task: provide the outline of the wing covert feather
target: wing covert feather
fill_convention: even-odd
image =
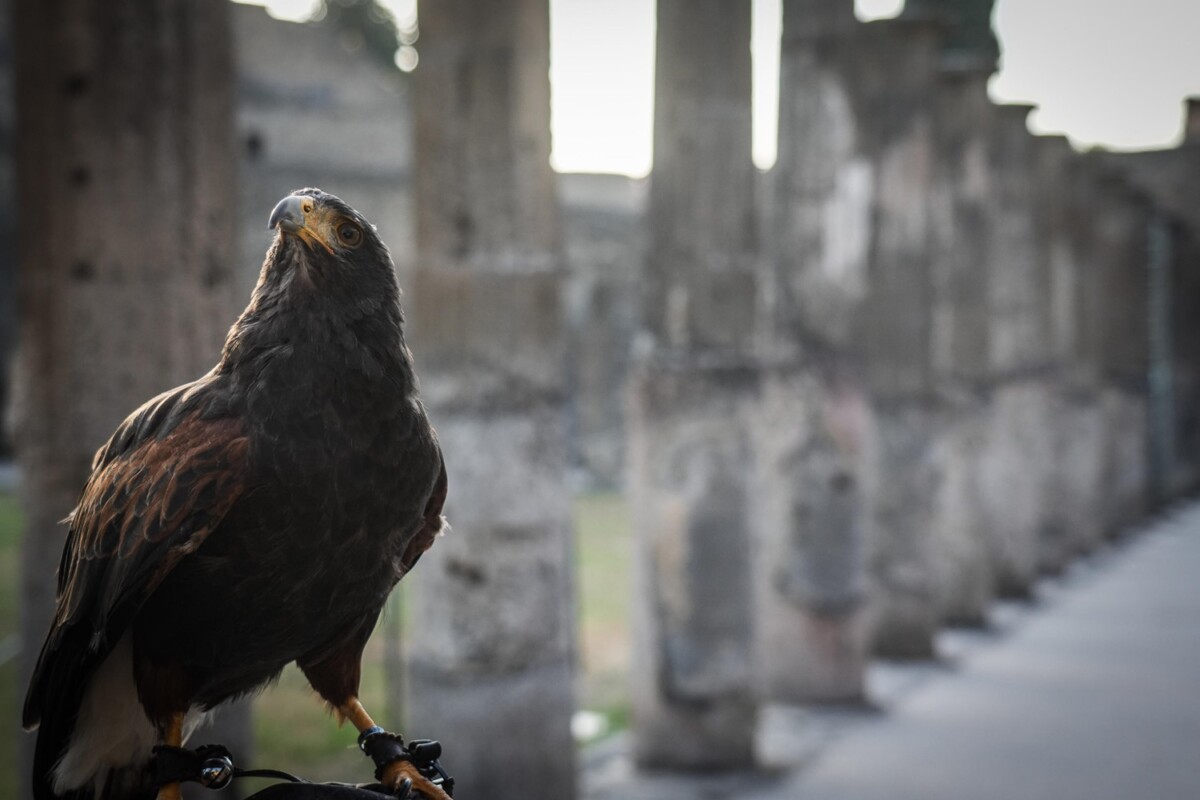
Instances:
[[[95,456],[93,470],[77,506],[68,519],[70,530],[60,563],[55,616],[32,678],[24,715],[26,727],[38,722],[43,694],[56,688],[42,685],[47,676],[63,672],[52,664],[63,659],[81,661],[100,656],[116,641],[135,612],[182,558],[196,550],[247,490],[248,441],[239,418],[209,414],[216,390],[207,379],[202,379],[152,399],[128,417]],[[73,652],[87,642],[84,652]]]
[[[235,419],[204,420],[197,414],[184,419],[163,437],[152,437],[103,465],[93,474],[71,519],[71,537],[64,559],[65,571],[61,574],[57,624],[68,624],[86,611],[102,615],[93,621],[99,624],[118,603],[127,598],[145,599],[183,556],[195,550],[244,492],[248,442]]]

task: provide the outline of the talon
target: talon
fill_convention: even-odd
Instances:
[[[447,792],[424,776],[419,771],[409,760],[403,759],[386,765],[377,775],[380,783],[401,798],[411,798],[420,797],[429,800],[454,800]],[[353,723],[360,733],[360,745],[366,753],[370,754],[362,742],[376,734],[384,734],[383,729],[378,727],[363,707],[357,697],[351,697],[347,702],[337,705],[337,711],[346,719]],[[394,737],[399,744],[404,744],[398,737]],[[440,755],[440,749],[434,756]]]
[[[410,798],[412,790],[418,792],[420,796],[432,800],[453,800],[450,796],[441,788],[420,774],[415,767],[409,761],[397,761],[385,768],[382,783],[396,792],[406,781],[409,785]],[[397,795],[402,798],[407,795]]]

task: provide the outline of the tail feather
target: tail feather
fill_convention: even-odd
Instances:
[[[34,800],[58,800],[53,788],[53,770],[68,746],[84,691],[88,673],[92,667],[91,660],[80,656],[86,649],[86,638],[81,631],[67,630],[57,647],[43,649],[26,698],[23,716],[24,724],[28,727],[37,726],[37,739],[35,749],[32,782]],[[84,795],[69,800],[91,800]],[[73,640],[84,638],[82,643]]]
[[[103,784],[99,788],[90,785],[79,789],[70,790],[62,794],[52,794],[48,796],[56,800],[156,800],[157,790],[153,783],[147,770],[129,770],[111,771]]]
[[[89,754],[103,753],[103,748],[128,737],[128,702],[137,704],[136,691],[129,676],[128,686],[114,685],[111,676],[130,669],[128,641],[122,641],[111,651],[97,653],[91,649],[89,633],[81,627],[67,628],[53,645],[44,648],[27,695],[23,715],[26,726],[37,726],[32,782],[33,800],[154,800],[156,792],[145,762],[105,771]],[[54,776],[70,747],[74,747],[68,760],[81,779],[93,775],[83,786],[56,793]],[[88,729],[81,741],[72,742],[81,723]],[[101,713],[96,711],[98,693],[114,703],[100,703]],[[111,656],[125,664],[104,663]]]

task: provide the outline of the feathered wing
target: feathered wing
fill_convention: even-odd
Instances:
[[[78,506],[69,518],[70,530],[59,567],[57,610],[32,678],[24,706],[23,723],[28,729],[40,725],[35,764],[35,788],[44,782],[68,742],[88,680],[125,631],[136,612],[178,562],[202,543],[246,490],[248,443],[238,418],[214,413],[217,391],[210,376],[154,398],[132,414],[98,452]]]
[[[405,575],[415,566],[421,555],[431,547],[436,539],[447,527],[443,512],[448,490],[448,482],[445,464],[439,447],[438,452],[439,472],[423,513],[423,524],[408,544],[401,560]]]

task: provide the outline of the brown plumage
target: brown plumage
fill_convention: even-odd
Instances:
[[[411,356],[404,342],[398,289],[390,256],[370,224],[336,197],[305,189],[281,201],[270,222],[278,230],[250,304],[230,331],[220,362],[205,376],[153,399],[132,414],[98,453],[76,509],[59,569],[57,609],[25,702],[24,724],[39,727],[34,782],[37,800],[153,796],[146,767],[155,743],[180,744],[195,714],[262,687],[294,660],[326,702],[361,728],[372,722],[357,700],[361,652],[389,592],[441,532],[447,477],[435,435],[419,400]]]

